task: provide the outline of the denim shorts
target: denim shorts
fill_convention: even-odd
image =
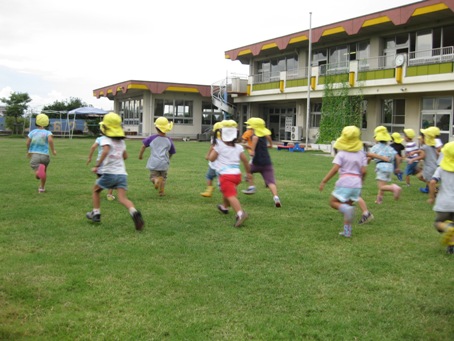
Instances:
[[[414,175],[418,173],[418,162],[414,162],[410,164],[408,164],[406,165],[405,172],[405,176]]]
[[[101,177],[96,180],[96,184],[100,187],[104,189],[116,189],[121,188],[127,190],[127,175],[123,174],[102,174]]]
[[[341,202],[344,203],[350,201],[357,202],[359,199],[361,195],[361,188],[356,188],[338,187],[336,186],[334,190],[331,194]]]
[[[205,177],[206,179],[211,181],[217,177],[216,171],[212,168],[210,167],[209,166]]]

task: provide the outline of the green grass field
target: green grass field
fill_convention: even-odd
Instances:
[[[55,139],[57,156],[51,158],[46,193],[38,194],[38,183],[29,167],[24,138],[0,138],[1,165],[0,256],[0,340],[452,340],[454,334],[453,275],[454,260],[440,243],[440,237],[433,227],[434,212],[418,189],[422,185],[414,177],[412,187],[405,187],[400,201],[396,202],[388,192],[382,205],[374,205],[376,188],[372,163],[364,187],[363,195],[376,219],[365,226],[353,225],[353,236],[350,240],[337,235],[342,229],[342,216],[327,205],[335,178],[321,194],[318,189],[319,182],[331,167],[332,158],[316,152],[294,153],[272,150],[271,154],[274,164],[282,208],[274,208],[272,197],[259,176],[255,176],[258,192],[250,197],[239,193],[240,201],[250,217],[241,229],[233,228],[234,214],[222,215],[215,208],[221,201],[219,190],[209,199],[199,195],[205,188],[207,142],[175,142],[177,153],[172,159],[165,197],[160,197],[149,181],[146,160],[138,160],[140,140],[128,140],[129,197],[142,212],[146,223],[144,231],[137,233],[127,210],[116,201],[109,202],[102,196],[102,224],[91,224],[84,215],[91,210],[91,190],[95,177],[85,162],[93,139]],[[357,211],[355,222],[361,217]]]

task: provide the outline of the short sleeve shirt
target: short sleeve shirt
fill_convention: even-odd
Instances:
[[[28,153],[32,153],[49,155],[49,150],[48,137],[54,134],[51,132],[45,129],[33,129],[28,135],[28,136],[31,140]]]
[[[146,147],[150,147],[150,156],[147,162],[146,168],[150,170],[159,171],[168,171],[170,164],[170,155],[175,154],[176,152],[175,147],[172,140],[168,137],[156,134],[151,136],[150,136],[143,140],[143,145]]]
[[[339,177],[335,185],[336,187],[355,188],[362,188],[362,175],[361,168],[367,166],[367,159],[366,155],[364,151],[352,152],[343,151],[339,151],[336,155],[332,163],[340,166],[338,173]]]
[[[237,144],[233,146],[226,145],[224,142],[218,140],[217,144],[214,147],[214,149],[218,155],[216,162],[217,172],[222,175],[223,174],[241,174],[240,165],[240,156],[244,150],[242,146]]]
[[[394,167],[393,163],[395,158],[396,152],[393,148],[385,143],[377,143],[372,147],[370,151],[372,153],[387,157],[390,158],[388,162],[383,161],[379,159],[373,159],[376,163],[376,169],[383,172],[392,172],[394,171]]]
[[[448,172],[444,170],[439,166],[433,174],[433,179],[440,183],[439,190],[433,208],[434,211],[441,212],[454,212],[454,172]]]

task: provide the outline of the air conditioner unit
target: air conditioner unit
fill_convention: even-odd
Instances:
[[[291,140],[298,141],[300,141],[302,138],[302,131],[303,133],[302,127],[296,126],[292,126],[291,129]]]

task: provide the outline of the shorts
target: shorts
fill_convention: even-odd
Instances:
[[[38,169],[40,164],[44,164],[47,167],[49,165],[50,161],[50,156],[46,154],[31,153],[30,165],[33,170],[37,170]]]
[[[361,195],[361,188],[356,188],[338,187],[336,186],[334,190],[331,194],[342,203],[345,203],[349,201],[357,202],[359,199]]]
[[[392,178],[393,173],[391,172],[383,171],[376,169],[375,172],[376,172],[376,176],[375,179],[380,181],[389,182],[393,179]]]
[[[152,182],[154,178],[160,177],[164,178],[165,181],[167,178],[168,171],[166,170],[164,171],[150,170],[150,179]]]
[[[251,174],[256,173],[260,173],[262,176],[266,185],[268,186],[270,184],[275,184],[274,170],[272,165],[260,166],[252,164],[250,166]]]
[[[241,182],[241,174],[225,174],[219,176],[220,184],[220,189],[223,194],[224,198],[233,197],[237,195],[237,187]]]
[[[419,172],[418,163],[419,162],[414,162],[410,164],[407,163],[405,170],[405,176],[414,175],[415,175]]]
[[[444,222],[448,220],[453,221],[454,221],[454,212],[442,212],[436,211],[435,214],[436,212],[435,222]]]
[[[215,169],[214,169],[210,167],[208,167],[208,170],[205,177],[206,179],[211,181],[217,177],[217,173],[216,173]]]
[[[123,174],[102,174],[96,181],[96,185],[97,185],[103,189],[116,189],[121,188],[127,190],[127,175]]]

